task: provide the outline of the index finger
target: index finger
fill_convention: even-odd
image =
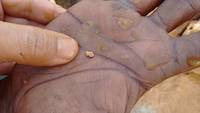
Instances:
[[[185,22],[192,19],[193,17],[199,13],[200,9],[200,0],[165,0],[153,14],[149,17],[151,20],[162,28],[166,30],[166,31],[170,31],[177,27],[179,25],[180,25]]]
[[[65,12],[65,9],[47,0],[39,0],[41,1],[35,0],[2,0],[2,5],[4,10],[7,15],[16,17],[20,17],[32,20],[42,24],[46,24],[53,20],[56,17],[62,13]]]

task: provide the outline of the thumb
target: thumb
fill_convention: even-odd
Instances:
[[[75,40],[63,34],[59,33],[34,27],[22,25],[18,25],[2,22],[0,22],[0,62],[16,62],[20,64],[24,64],[36,66],[52,66],[67,63],[71,61],[76,55],[78,51],[78,45]]]

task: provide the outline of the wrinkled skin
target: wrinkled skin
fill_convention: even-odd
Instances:
[[[67,41],[66,35],[60,36],[59,33],[54,32],[54,36],[50,31],[42,29],[35,27],[28,26],[29,25],[35,26],[42,27],[50,22],[58,16],[67,10],[57,5],[52,3],[48,0],[39,0],[41,1],[35,0],[1,0],[0,3],[0,52],[1,50],[0,59],[0,79],[2,74],[8,74],[16,64],[23,64],[30,65],[34,66],[39,65],[41,66],[41,61],[43,62],[47,60],[56,62],[54,64],[50,63],[42,66],[49,66],[63,64],[67,63],[63,58],[65,59],[68,57],[62,55],[64,51],[73,50],[67,45],[74,44],[71,42]],[[37,47],[40,53],[46,54],[44,53],[50,53],[54,51],[53,55],[53,59],[49,59],[51,55],[47,55],[46,59],[44,61],[45,55],[41,55],[44,57],[39,57],[38,53],[36,53]],[[76,53],[78,49],[76,43],[74,43],[76,45],[75,49]],[[27,25],[27,26],[21,25],[15,25],[17,24],[23,24]],[[49,42],[53,42],[55,44],[49,44]],[[60,56],[64,57],[58,60]],[[67,54],[71,56],[69,51]],[[32,41],[26,41],[30,39]],[[50,50],[47,49],[49,46]],[[60,37],[64,36],[65,38]],[[74,58],[69,57],[72,59]]]
[[[80,53],[70,64],[51,68],[37,68],[18,65],[12,73],[9,79],[1,81],[1,91],[6,92],[0,94],[1,102],[0,107],[1,113],[86,113],[129,113],[138,99],[145,91],[161,81],[175,74],[194,68],[187,64],[187,60],[195,59],[199,59],[200,55],[200,34],[198,33],[178,39],[170,39],[166,31],[158,24],[156,24],[146,17],[142,16],[134,10],[133,5],[129,4],[125,1],[111,0],[107,1],[97,0],[84,0],[71,8],[63,15],[59,17],[47,26],[47,28],[53,30],[67,34],[77,40],[80,45]],[[95,57],[91,58],[87,57],[85,53],[87,50],[95,52]]]

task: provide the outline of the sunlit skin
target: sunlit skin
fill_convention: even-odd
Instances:
[[[177,75],[168,79],[154,87],[142,96],[134,107],[130,113],[189,113],[187,112],[194,113],[199,113],[200,109],[200,101],[199,103],[200,95],[199,97],[200,91],[200,68],[196,68],[196,69]]]
[[[8,79],[1,81],[1,92],[5,92],[0,95],[1,102],[0,107],[3,113],[61,113],[129,113],[137,101],[145,91],[167,78],[179,73],[195,68],[196,66],[190,63],[191,60],[199,60],[200,54],[200,34],[196,33],[178,38],[171,39],[168,33],[178,25],[190,19],[198,13],[200,4],[199,0],[192,0],[192,3],[185,0],[166,0],[162,3],[158,0],[147,0],[145,5],[137,0],[137,4],[132,0],[82,0],[67,10],[67,12],[57,18],[47,25],[47,29],[52,30],[66,34],[78,41],[80,46],[80,51],[76,58],[68,64],[60,66],[48,68],[40,68],[17,65]],[[158,10],[148,17],[142,16],[148,13],[158,5]],[[88,52],[93,53],[93,58],[84,53]],[[7,109],[3,108],[3,102],[7,103]],[[191,4],[194,5],[191,9]]]
[[[41,1],[35,0],[2,0],[2,6],[4,10],[5,14],[6,15],[14,17],[19,17],[31,20],[42,24],[46,24],[53,20],[56,17],[62,13],[65,12],[65,9],[55,4],[50,2],[47,0],[39,0]]]

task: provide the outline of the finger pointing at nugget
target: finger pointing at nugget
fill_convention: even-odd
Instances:
[[[66,63],[72,60],[76,55],[78,51],[78,46],[75,40],[63,34],[51,31],[29,26],[19,25],[2,22],[0,22],[0,53],[1,51],[0,57],[0,61],[3,62],[16,62],[20,64],[24,64],[38,66],[52,66]]]

